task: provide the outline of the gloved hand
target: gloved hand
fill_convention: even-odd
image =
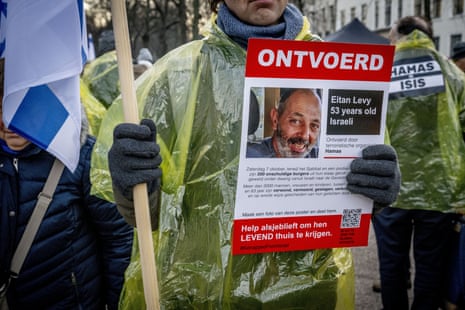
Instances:
[[[120,124],[114,128],[114,135],[113,144],[109,150],[108,157],[109,168],[114,188],[120,192],[127,199],[132,200],[133,196],[133,187],[138,184],[143,183],[147,183],[148,192],[150,193],[156,190],[160,184],[160,179],[162,172],[160,166],[162,159],[159,153],[160,148],[156,141],[156,127],[153,121],[149,119],[143,119],[140,125],[129,123]]]
[[[400,190],[400,180],[401,178],[398,164],[396,151],[389,145],[379,144],[381,145],[371,145],[362,150],[362,157],[352,161],[350,168],[351,172],[346,176],[348,184],[347,188],[350,192],[363,195],[374,200],[376,206],[381,204],[385,206],[391,204],[395,201]]]

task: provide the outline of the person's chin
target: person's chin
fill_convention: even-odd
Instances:
[[[304,156],[307,152],[308,154],[308,146],[305,144],[288,144],[288,148],[290,153],[293,155],[300,156]]]
[[[259,4],[255,9],[255,13],[254,14],[251,18],[250,23],[257,26],[267,26],[277,24],[280,18],[280,14],[279,16],[275,11],[273,7],[269,7],[265,5],[260,6]]]
[[[293,153],[292,156],[294,158],[304,158],[308,153],[309,152],[304,152],[302,153]]]
[[[20,136],[14,134],[11,136],[5,136],[5,140],[9,148],[16,151],[24,149],[26,146],[30,144],[30,142]]]
[[[291,150],[287,152],[288,156],[286,157],[297,158],[304,158],[308,153],[308,149],[306,149],[302,151],[295,151]]]

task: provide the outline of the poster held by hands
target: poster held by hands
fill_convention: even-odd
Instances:
[[[251,39],[248,46],[244,90],[243,124],[232,245],[234,255],[270,252],[282,252],[328,248],[363,246],[367,244],[373,201],[363,196],[348,192],[346,179],[351,161],[361,155],[361,151],[368,145],[384,143],[385,122],[390,85],[394,46],[384,45]],[[249,107],[250,102],[258,102],[260,114],[257,129],[250,133],[247,120],[255,122],[256,116],[251,114]],[[303,105],[305,101],[313,101],[313,109]]]

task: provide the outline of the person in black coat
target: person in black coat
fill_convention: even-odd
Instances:
[[[0,104],[0,276],[0,287],[8,285],[7,297],[9,309],[117,309],[124,278],[124,273],[130,261],[133,236],[133,229],[124,220],[113,203],[103,200],[90,194],[91,186],[89,177],[91,154],[95,139],[87,134],[86,125],[82,127],[80,157],[78,165],[74,173],[65,168],[57,186],[52,200],[42,221],[17,278],[9,278],[11,260],[37,201],[37,196],[42,190],[55,158],[50,154],[19,135],[7,129],[1,119],[1,102]],[[3,99],[3,86],[0,90],[0,99]]]

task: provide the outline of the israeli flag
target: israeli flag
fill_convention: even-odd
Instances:
[[[5,93],[3,105],[4,123],[11,129],[57,157],[72,171],[76,169],[79,159],[81,120],[81,107],[79,89],[79,76],[86,61],[87,49],[87,38],[83,0],[9,0],[5,33],[6,42],[4,54],[5,60]]]

